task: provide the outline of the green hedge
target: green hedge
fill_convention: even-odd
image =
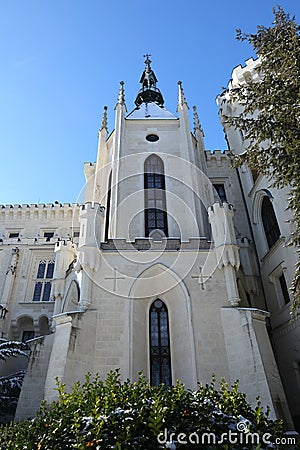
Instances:
[[[64,385],[58,384],[59,399],[50,406],[43,403],[35,419],[0,426],[0,450],[60,450],[92,448],[102,450],[111,449],[122,450],[139,449],[143,450],[168,448],[173,449],[182,448],[186,450],[205,449],[251,449],[267,448],[261,442],[267,432],[272,441],[283,436],[283,427],[281,421],[273,421],[268,418],[268,412],[264,413],[258,400],[256,408],[252,409],[247,402],[244,394],[239,392],[237,383],[230,387],[223,379],[220,388],[216,390],[214,378],[210,385],[199,385],[198,391],[187,391],[179,381],[176,386],[167,389],[163,386],[150,386],[142,374],[136,382],[121,382],[118,370],[110,373],[105,382],[96,377],[93,381],[88,373],[84,384],[76,383],[71,393],[66,393]],[[245,438],[256,433],[260,443]],[[285,444],[275,448],[296,448]],[[232,444],[232,439],[238,440]]]

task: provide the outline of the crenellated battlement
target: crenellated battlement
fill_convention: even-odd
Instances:
[[[230,164],[229,154],[228,150],[215,150],[212,152],[208,150],[205,150],[205,158],[208,169],[210,167],[217,166],[219,167],[224,166],[228,167]]]
[[[78,214],[79,210],[79,203],[66,203],[62,204],[57,202],[54,203],[43,204],[28,204],[0,205],[0,220],[32,220],[48,219],[71,220],[73,219],[74,215]]]
[[[230,90],[239,86],[247,84],[250,80],[254,81],[259,80],[260,76],[258,70],[257,70],[260,65],[260,59],[258,58],[256,59],[250,58],[245,61],[245,65],[243,67],[241,64],[234,68],[232,72],[232,77],[228,83],[228,89],[216,98],[216,101],[219,108],[219,115],[232,115],[236,107],[236,106],[232,101],[230,97]]]
[[[232,76],[232,78],[229,83],[229,89],[238,85],[245,84],[251,79],[251,80],[255,80],[259,79],[259,74],[257,70],[257,69],[260,65],[260,59],[258,58],[254,60],[253,58],[249,58],[249,59],[245,61],[245,65],[244,66],[240,65],[233,69]]]
[[[228,212],[231,214],[233,214],[234,210],[233,205],[223,202],[224,203],[217,202],[210,206],[209,206],[208,210],[210,214],[212,213],[216,213],[220,211]]]
[[[209,150],[205,150],[205,154],[207,162],[208,161],[215,161],[228,160],[229,156],[228,153],[230,153],[226,150],[215,150],[212,152]]]
[[[75,249],[74,243],[70,240],[64,239],[59,239],[55,244],[55,252],[60,251],[74,251]]]
[[[86,212],[91,210],[95,212],[95,211],[99,212],[98,211],[102,213],[105,209],[105,207],[99,203],[95,202],[94,203],[90,202],[86,202],[86,203],[80,205],[80,213],[81,215],[84,210]]]
[[[16,238],[10,238],[3,235],[0,238],[0,246],[14,246],[19,245],[19,246],[23,245],[32,246],[52,246],[57,244],[69,242],[73,242],[74,238],[72,239],[70,235],[66,236],[63,236],[59,234],[54,234],[56,235],[50,238],[37,236],[38,237],[29,237],[20,235],[20,237]],[[79,238],[75,238],[75,242],[77,242]],[[70,244],[65,244],[68,245]]]

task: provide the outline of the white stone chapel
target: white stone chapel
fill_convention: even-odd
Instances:
[[[153,384],[163,383],[170,385],[179,379],[189,388],[196,388],[198,382],[209,383],[213,372],[219,380],[223,376],[229,383],[239,379],[241,389],[253,405],[259,395],[263,405],[269,405],[273,416],[280,415],[290,422],[289,410],[265,323],[269,315],[264,304],[241,185],[227,152],[205,150],[203,133],[195,106],[193,110],[193,132],[189,121],[189,109],[182,85],[178,81],[178,105],[176,113],[166,109],[148,54],[140,81],[141,87],[136,97],[134,109],[128,113],[125,102],[124,85],[121,81],[115,112],[114,130],[108,134],[106,106],[99,132],[97,161],[83,165],[86,179],[85,200],[83,204],[7,205],[0,208],[0,230],[3,237],[0,246],[0,304],[4,317],[0,323],[2,338],[28,340],[30,356],[16,415],[17,419],[34,416],[42,398],[50,402],[57,397],[56,376],[70,389],[76,380],[83,381],[87,371],[105,377],[110,370],[119,368],[123,378],[136,379],[141,370]],[[0,367],[4,374],[13,367],[5,365]]]

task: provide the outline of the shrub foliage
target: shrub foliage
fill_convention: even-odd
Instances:
[[[9,421],[14,417],[21,388],[25,374],[25,370],[22,370],[9,376],[3,377],[0,378],[0,423],[4,423]]]
[[[151,387],[142,374],[136,382],[121,382],[118,370],[110,373],[104,382],[97,376],[93,381],[88,373],[84,384],[76,383],[71,393],[66,393],[64,385],[58,383],[58,400],[51,405],[42,404],[36,418],[17,423],[6,424],[0,427],[0,449],[11,450],[55,450],[84,449],[88,448],[102,450],[110,449],[123,450],[139,449],[143,450],[168,448],[173,449],[182,448],[187,449],[232,449],[264,448],[252,443],[244,444],[245,433],[238,431],[237,424],[242,421],[245,425],[245,431],[255,432],[260,436],[268,432],[274,439],[283,435],[282,422],[268,419],[268,413],[263,413],[259,400],[255,409],[251,408],[247,402],[244,394],[239,392],[237,382],[230,387],[223,379],[219,391],[215,388],[215,378],[210,385],[199,386],[197,391],[187,391],[179,381],[176,386],[166,389],[163,385]],[[236,444],[220,443],[221,435],[230,431],[238,436]],[[201,436],[205,433],[215,433],[215,441],[207,436],[203,443]],[[179,432],[186,435],[185,442],[182,435],[178,438]],[[193,432],[193,441],[189,442],[189,436]],[[196,433],[200,441],[196,444]],[[292,448],[285,445],[282,449]]]

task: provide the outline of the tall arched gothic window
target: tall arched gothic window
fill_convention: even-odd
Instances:
[[[163,382],[166,386],[170,386],[172,382],[171,377],[171,363],[169,331],[168,311],[166,306],[159,298],[152,303],[150,310],[149,325],[150,333],[150,363],[151,385],[157,385]]]
[[[145,162],[144,169],[145,206],[145,235],[149,236],[153,230],[162,230],[166,237],[168,233],[165,188],[165,181],[163,161],[158,156],[153,154],[148,157]]]
[[[111,191],[112,177],[112,173],[111,171],[109,177],[108,181],[107,196],[106,207],[106,211],[105,230],[105,235],[104,240],[106,241],[108,240],[109,230],[110,213],[111,197]]]
[[[266,195],[263,198],[261,211],[262,221],[267,241],[269,249],[276,243],[280,236],[280,231],[279,227],[273,207],[273,206],[270,200]]]

